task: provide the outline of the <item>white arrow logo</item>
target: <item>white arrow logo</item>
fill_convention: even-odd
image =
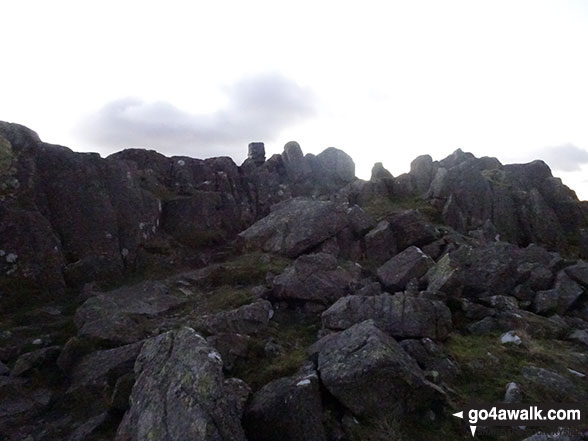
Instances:
[[[462,419],[464,418],[463,413],[463,411],[462,411],[455,413],[452,415],[458,418]],[[477,426],[470,426],[471,434],[472,432],[472,437],[476,436],[475,435],[476,430]]]

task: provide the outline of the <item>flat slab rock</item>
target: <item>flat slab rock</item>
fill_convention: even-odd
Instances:
[[[105,341],[118,344],[124,344],[137,342],[146,336],[145,332],[137,320],[136,316],[142,316],[148,318],[156,317],[186,302],[187,298],[178,293],[172,294],[168,286],[164,282],[146,281],[135,285],[127,286],[97,295],[89,299],[80,306],[75,314],[74,321],[78,330],[78,336]]]
[[[261,219],[238,235],[244,241],[247,247],[290,257],[296,257],[318,245],[327,239],[334,236],[348,225],[349,221],[345,208],[329,201],[321,201],[302,198],[296,198],[283,202],[274,207],[269,215]]]

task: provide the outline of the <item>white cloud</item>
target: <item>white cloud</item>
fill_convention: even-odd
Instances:
[[[78,135],[82,141],[103,150],[116,150],[129,147],[143,147],[154,148],[165,154],[188,154],[198,157],[220,156],[224,155],[239,157],[245,152],[244,146],[251,141],[273,141],[282,129],[307,119],[315,114],[314,96],[311,91],[276,73],[246,77],[225,89],[227,101],[224,107],[210,114],[194,114],[180,109],[166,101],[149,102],[136,98],[122,98],[108,103],[98,111],[86,117],[77,128]]]

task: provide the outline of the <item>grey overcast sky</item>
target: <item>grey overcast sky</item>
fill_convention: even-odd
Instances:
[[[3,64],[0,70],[0,120],[22,123],[37,131],[43,140],[68,146],[77,151],[97,151],[105,155],[129,146],[153,148],[165,154],[201,157],[229,155],[240,165],[250,141],[265,141],[267,154],[279,153],[288,140],[298,140],[305,152],[318,153],[330,145],[343,149],[355,159],[358,176],[368,179],[373,162],[381,161],[395,175],[406,172],[413,157],[427,153],[440,160],[458,147],[480,156],[496,156],[504,163],[544,159],[583,200],[588,198],[588,2],[580,0],[517,0],[305,1],[107,1],[20,1],[3,1],[0,31]]]

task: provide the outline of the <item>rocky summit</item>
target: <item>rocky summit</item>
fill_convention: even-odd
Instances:
[[[246,162],[238,166],[229,158],[167,157],[151,150],[127,149],[105,158],[42,142],[34,131],[20,125],[0,122],[0,441],[415,441],[472,439],[468,426],[452,415],[471,402],[574,403],[588,411],[588,247],[588,207],[539,160],[526,164],[502,165],[496,158],[479,158],[459,150],[439,162],[425,155],[413,160],[409,173],[395,177],[377,162],[368,181],[356,178],[354,161],[343,151],[330,147],[318,155],[304,154],[298,142],[287,142],[282,153],[267,158],[263,142],[249,143]],[[587,440],[586,427],[515,427],[479,427],[476,436],[483,440]]]

